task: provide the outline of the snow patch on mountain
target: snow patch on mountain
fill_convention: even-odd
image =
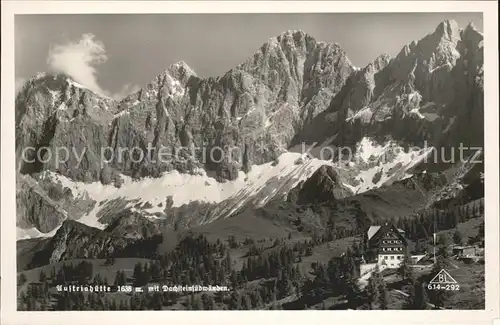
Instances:
[[[364,137],[357,145],[355,153],[350,164],[346,164],[343,168],[351,175],[355,175],[350,182],[346,181],[344,185],[354,192],[358,194],[381,186],[392,181],[403,179],[412,176],[410,170],[424,160],[433,151],[434,147],[414,148],[410,148],[406,151],[394,141],[388,141],[382,144],[377,143],[368,137]]]
[[[24,229],[19,227],[16,227],[16,241],[27,239],[42,238],[49,238],[54,236],[59,229],[61,227],[62,223],[59,225],[51,231],[47,233],[40,232],[36,227]]]
[[[52,102],[52,104],[50,105],[54,106],[56,102],[59,98],[61,94],[59,91],[56,91],[48,89],[49,92],[51,96]]]
[[[465,188],[464,177],[476,164],[475,160],[478,158],[473,154],[464,161],[457,163],[455,167],[456,169],[454,173],[451,178],[451,181],[444,187],[433,195],[428,202],[427,207],[431,206],[435,202],[452,198],[456,196],[458,192]],[[480,172],[480,178],[484,183],[484,173]],[[476,153],[481,154],[484,152],[481,150]]]
[[[94,90],[90,90],[89,88],[82,84],[81,84],[70,78],[67,78],[67,83],[71,86],[85,90],[97,95],[105,100],[108,100],[113,101],[113,99],[107,95],[102,93],[95,92]]]
[[[181,83],[176,79],[169,75],[171,74],[166,74],[167,82],[168,80],[169,92],[169,97],[175,98],[184,96],[185,90]]]
[[[410,113],[415,114],[421,119],[422,119],[426,118],[420,113],[418,108],[413,108],[415,109],[410,110]]]
[[[447,133],[450,129],[453,124],[454,124],[456,118],[455,116],[451,118],[450,118],[448,123],[444,130],[443,129],[443,133]]]
[[[285,197],[288,192],[302,181],[307,179],[320,167],[324,165],[333,165],[332,161],[328,161],[309,157],[305,154],[287,152],[281,155],[276,161],[260,165],[253,166],[251,171],[247,174],[243,174],[245,178],[243,180],[240,178],[232,182],[237,182],[241,185],[239,190],[228,197],[227,201],[234,202],[230,209],[220,212],[227,217],[250,202],[255,207],[261,207],[273,199],[281,197]]]
[[[67,81],[70,86],[73,86],[78,88],[87,90],[92,91],[83,85],[69,78],[68,77]]]
[[[373,113],[370,107],[367,106],[361,109],[353,115],[347,118],[346,117],[346,122],[353,122],[358,119],[360,119],[363,124],[369,123],[373,115]]]
[[[365,137],[357,144],[356,149],[357,157],[362,159],[364,162],[368,162],[372,158],[377,158],[381,156],[390,145],[390,142],[388,142],[384,145],[377,145],[375,141],[367,137]]]
[[[16,240],[22,240],[27,239],[45,237],[43,236],[47,235],[41,232],[36,228],[23,229],[23,228],[16,227]]]
[[[75,197],[87,198],[97,201],[94,209],[77,221],[96,228],[102,229],[106,226],[98,221],[97,214],[101,208],[100,203],[106,200],[120,199],[131,202],[127,205],[130,208],[138,203],[150,203],[153,207],[141,209],[149,213],[162,212],[164,208],[159,206],[164,204],[169,196],[172,200],[172,207],[178,207],[195,201],[211,203],[219,203],[224,201],[233,202],[235,204],[227,204],[228,208],[222,209],[214,217],[231,214],[249,202],[260,207],[279,195],[284,195],[301,181],[307,179],[322,165],[333,163],[322,160],[308,157],[299,153],[284,153],[275,161],[260,165],[254,165],[248,173],[240,171],[238,177],[234,180],[221,183],[201,169],[192,174],[184,174],[177,171],[165,172],[161,178],[146,178],[136,181],[127,176],[122,176],[123,183],[120,188],[110,185],[104,185],[100,182],[86,183],[73,181],[66,177],[49,171],[44,172],[44,177],[50,177],[52,181],[70,189]]]
[[[355,193],[360,193],[378,187],[395,180],[399,180],[411,176],[410,169],[419,163],[432,152],[433,147],[405,152],[403,148],[391,141],[379,145],[371,139],[365,137],[358,143],[353,162],[341,166],[333,162],[309,157],[305,154],[286,152],[275,161],[260,165],[254,165],[248,173],[240,171],[238,177],[234,180],[221,183],[201,169],[192,174],[184,174],[174,171],[165,173],[159,178],[146,178],[136,181],[123,175],[123,185],[119,188],[97,182],[88,184],[72,181],[60,175],[52,174],[55,178],[78,195],[86,196],[98,202],[93,210],[78,221],[92,227],[103,229],[106,226],[98,221],[97,214],[101,208],[99,203],[106,200],[121,199],[129,202],[127,208],[133,209],[137,203],[149,203],[151,208],[141,208],[142,211],[152,214],[163,211],[163,204],[169,197],[172,201],[172,207],[177,207],[197,201],[216,204],[215,211],[208,220],[204,220],[203,223],[211,222],[221,217],[227,217],[249,204],[259,208],[275,198],[283,197],[301,181],[306,180],[322,165],[330,165],[356,176],[350,181],[343,178],[345,186]]]
[[[124,110],[118,113],[113,115],[114,118],[116,118],[126,115],[130,115],[130,111],[126,110]]]
[[[67,110],[67,107],[65,103],[64,102],[60,104],[58,108],[58,110],[64,111]]]

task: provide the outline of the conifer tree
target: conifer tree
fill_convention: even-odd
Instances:
[[[458,229],[454,232],[453,239],[454,243],[458,245],[462,245],[463,243],[463,238],[459,230]]]
[[[361,292],[355,280],[356,279],[348,278],[346,282],[346,294],[345,296],[351,309],[356,309],[359,305],[361,301]]]
[[[46,276],[44,272],[42,271],[40,271],[39,276],[39,282],[44,283],[46,280]]]
[[[215,308],[215,303],[213,297],[204,293],[201,297],[201,301],[203,305],[205,310],[214,310]]]
[[[413,276],[413,269],[411,266],[411,258],[409,254],[405,254],[399,268],[398,269],[398,273],[402,279],[403,280],[407,280],[412,278]]]
[[[423,283],[417,282],[414,287],[415,289],[415,298],[414,309],[422,310],[429,309],[427,292]]]
[[[276,310],[278,309],[277,302],[276,292],[273,291],[271,298],[271,304],[270,309],[272,310]]]
[[[241,310],[242,308],[242,298],[240,294],[236,291],[231,294],[229,304],[229,309],[232,310]]]
[[[375,309],[376,302],[378,302],[380,293],[379,294],[378,281],[377,277],[374,277],[372,273],[372,275],[369,279],[367,285],[365,289],[366,295],[367,296],[369,309]]]
[[[22,285],[21,286],[25,283],[26,283],[27,279],[25,274],[23,273],[21,273],[18,277],[18,285]]]
[[[245,310],[250,310],[252,309],[252,305],[250,297],[249,298],[248,294],[243,294],[242,297],[242,309]]]
[[[382,280],[379,285],[379,300],[378,298],[379,308],[383,310],[384,310],[388,309],[389,301],[389,295],[388,290],[386,286],[385,281]]]

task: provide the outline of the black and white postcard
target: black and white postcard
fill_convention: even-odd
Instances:
[[[165,322],[296,323],[369,322],[439,323],[448,320],[491,324],[498,315],[498,29],[497,3],[491,2],[266,2],[46,2],[2,2],[2,174],[2,318],[5,324]]]

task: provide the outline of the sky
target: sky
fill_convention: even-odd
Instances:
[[[201,77],[220,76],[248,58],[268,40],[287,30],[302,30],[319,41],[336,42],[342,47],[353,64],[362,68],[383,52],[395,56],[408,43],[422,38],[433,31],[442,20],[453,19],[463,28],[471,21],[479,31],[483,31],[482,13],[456,13],[330,13],[268,14],[143,14],[16,15],[15,20],[15,67],[16,89],[37,72],[62,72],[71,76],[78,82],[99,93],[119,99],[143,87],[157,75],[176,62],[183,60]]]

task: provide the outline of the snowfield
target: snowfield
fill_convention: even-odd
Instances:
[[[409,170],[425,160],[433,151],[434,147],[426,147],[419,149],[413,148],[407,152],[393,141],[389,141],[383,144],[378,144],[369,138],[365,137],[357,144],[356,151],[351,162],[344,167],[347,170],[356,176],[349,183],[349,179],[343,183],[356,194],[364,192],[371,189],[377,188],[391,181],[407,178],[412,176]]]
[[[353,158],[348,164],[312,158],[306,154],[287,152],[281,155],[277,160],[260,165],[254,165],[248,173],[240,171],[238,177],[234,180],[221,183],[201,169],[195,171],[191,174],[185,174],[174,171],[167,172],[158,178],[144,178],[138,181],[122,175],[123,185],[119,188],[98,182],[88,183],[76,182],[64,176],[48,171],[44,172],[43,177],[48,177],[52,181],[70,189],[74,197],[96,200],[94,209],[76,221],[102,230],[107,226],[99,221],[97,215],[103,207],[102,202],[117,199],[127,202],[125,208],[134,209],[136,205],[149,203],[149,208],[141,207],[142,211],[152,214],[164,211],[168,198],[172,203],[172,207],[179,207],[192,202],[202,202],[215,204],[210,218],[202,222],[208,223],[220,218],[229,216],[248,204],[258,207],[263,206],[272,199],[283,197],[300,182],[306,180],[322,165],[330,165],[339,170],[344,186],[356,194],[378,187],[390,181],[410,177],[408,170],[420,162],[431,152],[432,148],[423,149],[419,151],[407,152],[393,142],[378,144],[368,138],[363,138],[358,144]],[[52,236],[56,230],[48,234],[44,234],[33,228],[31,229],[18,229],[18,239]],[[349,180],[346,175],[352,175]]]
[[[194,174],[182,174],[177,171],[165,172],[161,178],[145,178],[134,182],[130,177],[122,176],[124,182],[119,189],[111,185],[104,185],[99,182],[88,183],[76,182],[64,176],[48,171],[44,173],[44,177],[48,177],[53,181],[71,189],[74,197],[85,197],[97,201],[95,208],[77,221],[92,227],[102,229],[106,226],[97,220],[96,214],[103,207],[98,204],[106,200],[120,199],[131,201],[128,207],[141,203],[149,202],[153,207],[143,210],[149,213],[162,212],[166,201],[170,197],[173,202],[172,207],[177,207],[196,201],[210,203],[219,203],[225,201],[234,201],[229,208],[219,211],[224,214],[230,214],[247,203],[251,202],[257,206],[261,206],[279,195],[284,195],[301,181],[311,176],[320,166],[332,163],[323,160],[306,158],[299,153],[283,153],[277,161],[259,165],[254,165],[249,173],[239,172],[238,177],[234,180],[221,183],[214,178],[206,174],[205,170],[199,170]],[[157,206],[162,203],[162,207]]]
[[[51,231],[47,233],[43,233],[38,230],[38,229],[33,227],[33,228],[24,229],[17,227],[16,228],[16,241],[20,240],[36,238],[46,238],[53,237],[62,225],[59,225]]]

